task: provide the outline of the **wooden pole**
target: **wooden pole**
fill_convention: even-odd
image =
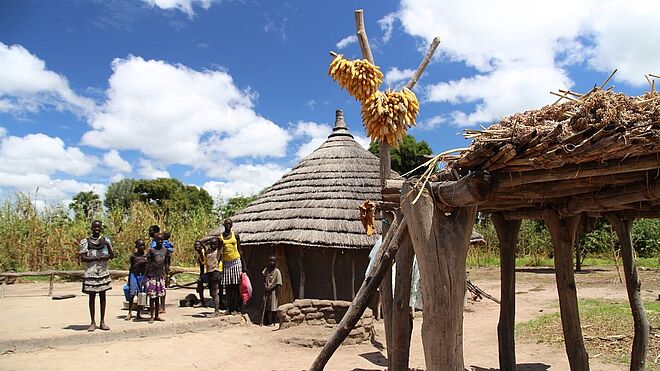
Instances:
[[[304,248],[300,247],[300,253],[298,261],[299,269],[299,287],[298,298],[302,300],[305,296],[305,275],[303,261]]]
[[[389,360],[391,337],[391,328],[392,296],[392,281],[391,274],[387,274],[381,282],[380,293],[383,306],[383,312],[387,352]],[[355,11],[356,34],[360,45],[363,57],[371,63],[375,64],[372,52],[369,43],[364,24],[364,15],[363,10],[359,9]],[[381,142],[379,146],[380,174],[381,188],[384,188],[386,180],[390,178],[391,172],[391,162],[390,147],[387,142]],[[387,216],[383,216],[382,236],[387,235],[389,228],[389,224],[392,220],[387,220]]]
[[[355,273],[356,275],[355,268],[355,260],[353,257],[351,260],[351,300],[354,300],[355,298]]]
[[[412,206],[412,197],[404,197],[402,203],[404,217],[408,220],[409,230],[415,254],[418,260],[421,275],[424,310],[422,329],[422,336],[426,366],[427,370],[464,371],[463,348],[463,305],[466,281],[466,260],[468,247],[476,214],[476,206],[458,208],[447,214],[437,206],[428,191],[424,191],[416,203]],[[403,187],[403,195],[411,191],[412,187],[408,181]]]
[[[50,277],[49,282],[49,286],[48,295],[50,298],[53,294],[53,290],[54,280],[55,274],[51,274]]]
[[[401,241],[408,232],[408,226],[404,218],[393,222],[392,228],[394,232],[385,237],[383,244],[370,271],[365,278],[355,298],[352,302],[343,318],[337,326],[335,331],[323,348],[311,366],[309,371],[318,371],[323,370],[332,355],[348,335],[364,312],[377,289],[382,279],[391,272],[391,266]]]
[[[430,62],[437,48],[440,43],[440,37],[435,37],[430,45],[428,50],[424,58],[411,78],[407,84],[405,88],[411,89],[414,87],[426,68]]]
[[[495,213],[490,216],[498,236],[500,247],[500,264],[501,292],[499,322],[497,327],[498,339],[499,361],[500,370],[505,371],[514,371],[516,367],[515,341],[515,269],[516,247],[521,224],[521,220],[507,221],[501,213]]]
[[[333,295],[333,299],[337,301],[337,290],[335,272],[335,266],[337,254],[337,249],[332,249],[334,250],[331,264],[331,275],[332,281]]]
[[[650,324],[647,318],[640,292],[641,286],[634,260],[634,253],[631,234],[632,228],[632,218],[626,218],[622,213],[607,213],[606,217],[616,231],[620,244],[629,303],[631,308],[634,322],[634,335],[631,356],[630,371],[644,370],[647,350],[650,332]]]
[[[581,328],[578,307],[577,293],[573,268],[573,245],[580,216],[574,216],[567,218],[561,218],[555,209],[545,209],[542,213],[547,227],[551,235],[554,251],[555,273],[560,305],[560,311],[566,350],[571,370],[576,371],[589,371],[589,357],[584,345]]]
[[[412,330],[412,320],[410,304],[410,300],[412,276],[412,268],[414,257],[414,251],[412,246],[412,242],[408,234],[402,241],[396,256],[396,273],[392,312],[392,322],[391,353],[387,355],[390,360],[390,370],[399,371],[397,370],[407,371],[409,368],[409,362],[410,346]]]

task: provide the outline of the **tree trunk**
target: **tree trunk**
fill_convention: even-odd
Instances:
[[[392,318],[391,353],[388,354],[390,369],[395,371],[402,370],[408,370],[412,327],[412,320],[410,304],[410,297],[412,277],[412,267],[414,256],[414,252],[409,234],[402,241],[396,256],[396,267],[395,288],[393,301]]]
[[[515,326],[515,269],[516,247],[521,224],[521,220],[507,221],[501,213],[495,213],[490,217],[497,233],[500,245],[501,292],[499,322],[497,327],[498,337],[499,363],[501,371],[513,371],[516,367],[515,344],[514,330]]]
[[[576,232],[580,217],[579,215],[561,219],[554,209],[544,209],[543,216],[551,236],[554,250],[555,272],[560,304],[560,311],[566,351],[568,356],[571,371],[584,371],[589,370],[589,357],[583,342],[578,307],[577,294],[573,266],[573,248]]]
[[[463,348],[463,305],[466,281],[466,259],[468,246],[476,214],[476,206],[458,208],[448,215],[435,205],[433,199],[426,189],[416,203],[412,205],[413,197],[404,197],[402,208],[409,225],[409,230],[414,250],[418,260],[420,270],[424,310],[422,329],[422,337],[427,370],[464,371]],[[410,183],[405,183],[401,194],[408,194],[411,190]]]
[[[640,293],[641,283],[639,279],[635,264],[631,234],[632,224],[632,220],[626,219],[620,214],[605,214],[608,220],[614,228],[617,234],[620,244],[629,303],[631,308],[634,322],[634,335],[631,356],[630,370],[644,370],[650,330],[650,325],[645,312],[642,299]]]

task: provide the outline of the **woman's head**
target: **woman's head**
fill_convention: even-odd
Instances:
[[[224,226],[226,231],[231,230],[231,229],[233,225],[233,221],[230,219],[225,219],[223,223]]]
[[[96,220],[92,222],[90,226],[91,231],[94,236],[98,236],[102,230],[103,228],[102,222],[98,220]]]

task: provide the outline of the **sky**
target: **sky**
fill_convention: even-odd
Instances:
[[[270,185],[321,144],[331,131],[336,109],[344,110],[348,128],[365,148],[369,142],[359,119],[359,104],[326,75],[332,49],[350,58],[362,57],[355,35],[354,9],[364,9],[366,27],[375,61],[386,76],[382,88],[401,88],[413,73],[434,37],[442,39],[435,57],[414,89],[421,103],[417,126],[408,133],[428,142],[436,153],[469,145],[461,130],[491,125],[506,115],[537,108],[556,101],[548,92],[563,89],[586,91],[603,82],[615,68],[620,69],[611,82],[615,90],[636,96],[649,88],[644,74],[660,74],[660,7],[654,0],[511,1],[466,0],[330,1],[132,0],[5,0],[0,3],[0,197],[10,197],[17,192],[29,192],[39,203],[67,203],[76,192],[92,190],[102,196],[110,183],[126,178],[172,177],[206,189],[214,198],[253,194]]]

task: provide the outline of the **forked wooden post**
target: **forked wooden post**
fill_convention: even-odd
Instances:
[[[607,213],[606,217],[616,231],[620,243],[628,298],[632,313],[634,322],[634,335],[631,356],[630,371],[645,370],[645,362],[650,332],[650,324],[647,318],[640,293],[641,283],[639,279],[634,259],[631,234],[632,226],[632,219],[628,219],[622,213]]]
[[[573,216],[566,218],[560,218],[559,214],[554,209],[545,209],[542,213],[545,223],[550,233],[553,244],[556,280],[560,305],[560,311],[566,350],[571,370],[576,371],[589,371],[589,357],[583,342],[578,306],[577,294],[573,266],[573,247],[580,216]]]
[[[395,371],[402,370],[407,371],[409,368],[409,359],[412,328],[412,317],[410,305],[410,301],[412,274],[412,267],[415,254],[412,246],[412,242],[408,234],[402,241],[396,256],[396,268],[395,287],[393,300],[392,319],[391,354],[388,355],[390,369]]]
[[[499,322],[497,327],[498,339],[499,361],[500,370],[505,371],[514,371],[516,367],[515,342],[514,332],[515,328],[515,269],[516,247],[519,232],[521,224],[521,220],[506,220],[502,213],[495,213],[490,216],[498,236],[500,247],[500,262],[501,292]]]
[[[477,210],[477,205],[454,209],[451,214],[446,214],[436,203],[426,189],[416,203],[412,206],[413,197],[406,197],[413,187],[407,181],[402,188],[402,209],[407,220],[414,250],[417,257],[423,282],[422,287],[424,310],[422,329],[422,336],[426,366],[427,370],[464,371],[463,348],[463,304],[465,292],[466,259],[469,242]],[[413,190],[413,194],[419,191]]]

